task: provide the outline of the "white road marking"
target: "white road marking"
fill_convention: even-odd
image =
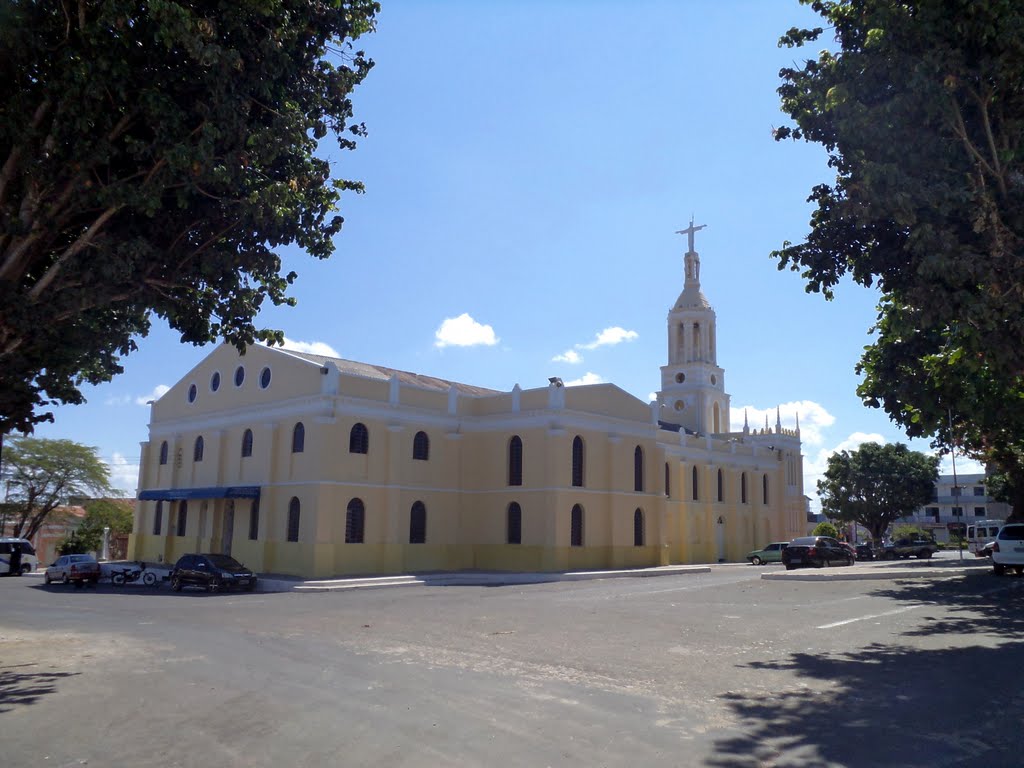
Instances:
[[[881,613],[862,616],[836,622],[816,627],[818,629],[828,629],[860,621],[884,617],[898,614],[913,610],[922,607],[922,604],[913,604],[897,609]]]

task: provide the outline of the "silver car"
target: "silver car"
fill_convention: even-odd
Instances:
[[[100,577],[100,567],[93,555],[81,554],[61,555],[52,565],[46,568],[44,578],[45,584],[50,584],[56,580],[65,584],[72,582],[78,585],[85,583],[96,584]]]

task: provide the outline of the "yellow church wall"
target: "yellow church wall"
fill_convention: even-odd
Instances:
[[[512,411],[513,398],[512,392],[478,397],[459,396],[459,414],[477,417],[508,413]]]
[[[382,402],[387,402],[389,398],[390,385],[387,379],[373,379],[359,376],[342,374],[339,378],[339,394],[346,397],[351,397]]]
[[[449,392],[424,389],[412,386],[402,386],[399,397],[402,405],[411,408],[419,408],[436,412],[447,412]]]

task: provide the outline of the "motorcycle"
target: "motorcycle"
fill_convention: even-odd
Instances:
[[[146,569],[145,563],[140,563],[135,567],[129,567],[111,570],[111,583],[116,586],[122,586],[128,583],[137,581],[141,579],[144,585],[152,587],[156,585],[158,580],[156,573]]]

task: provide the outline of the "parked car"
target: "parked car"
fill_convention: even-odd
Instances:
[[[883,559],[890,560],[900,558],[906,559],[912,556],[922,559],[930,558],[939,549],[937,544],[933,539],[923,538],[901,538],[892,543],[885,546],[880,554]]]
[[[1003,525],[991,546],[991,557],[993,564],[993,572],[997,575],[1003,575],[1008,568],[1013,568],[1018,575],[1024,573],[1024,524],[1016,523]]]
[[[782,561],[788,571],[800,567],[826,567],[836,565],[852,565],[855,561],[855,557],[834,538],[825,536],[810,536],[793,539],[782,552]]]
[[[788,546],[788,542],[773,542],[761,549],[750,552],[744,557],[754,565],[760,565],[764,563],[781,562],[782,551]]]
[[[92,555],[82,554],[61,555],[54,563],[47,567],[44,576],[44,580],[47,585],[57,581],[65,584],[72,583],[79,587],[86,583],[94,585],[98,583],[100,576],[100,565]]]
[[[857,556],[856,548],[851,544],[847,542],[839,542],[841,546],[849,552],[855,560]]]
[[[185,586],[201,586],[211,593],[224,589],[241,588],[250,591],[256,590],[257,578],[255,573],[228,555],[218,554],[186,554],[179,558],[170,574],[170,582],[172,590],[179,591]]]
[[[33,572],[39,567],[36,552],[30,541],[21,538],[3,537],[0,540],[0,575],[8,574],[18,576]],[[11,566],[12,560],[16,563],[16,567],[13,571]]]
[[[870,561],[876,559],[875,551],[870,542],[865,542],[857,545],[856,548],[856,556],[858,560],[865,561]]]

